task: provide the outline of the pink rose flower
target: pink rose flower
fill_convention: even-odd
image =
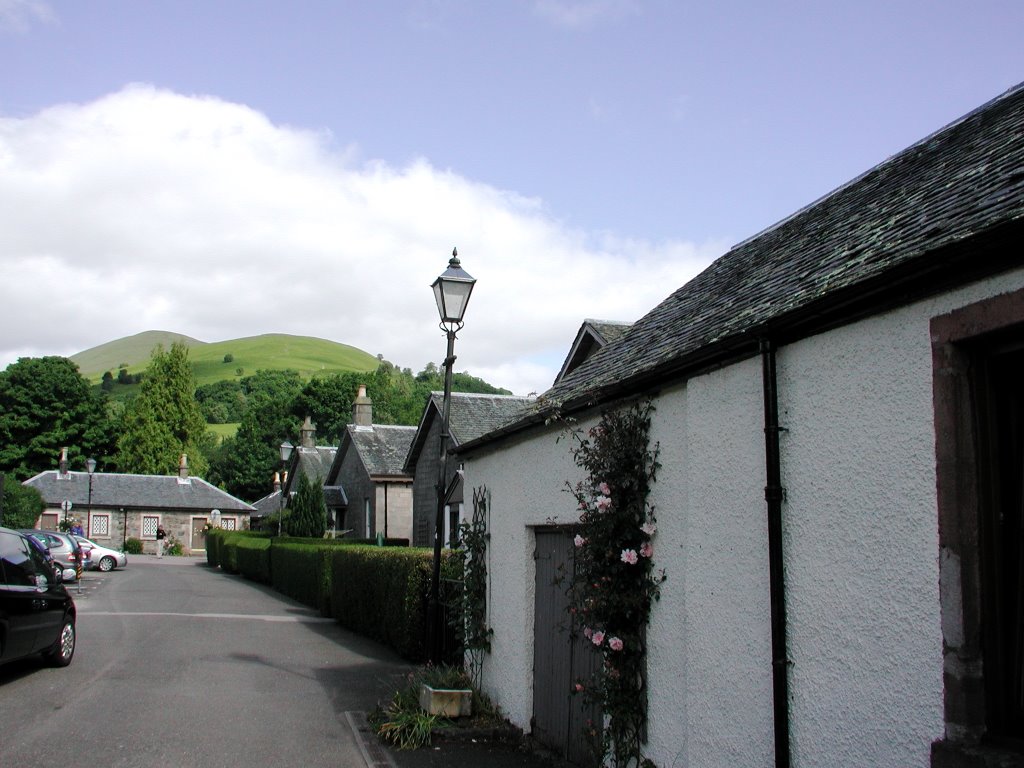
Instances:
[[[614,651],[621,651],[623,648],[623,642],[620,638],[616,637],[611,637],[609,640],[609,647]]]
[[[581,535],[577,534],[574,539],[574,543],[577,548],[582,547],[585,543],[585,539]]]
[[[610,488],[606,482],[602,482],[598,485],[598,489],[602,495],[606,496],[610,496]]]
[[[584,690],[584,686],[580,683],[576,683],[575,686],[575,691],[578,693],[583,691]]]
[[[625,563],[632,565],[637,563],[638,559],[638,556],[636,551],[632,549],[625,549],[621,551],[620,560]]]
[[[605,635],[602,631],[594,632],[591,638],[591,642],[596,646],[600,646],[604,641]]]
[[[642,544],[640,550],[640,556],[647,558],[651,558],[653,554],[653,546],[649,541]]]
[[[649,536],[652,536],[656,531],[656,525],[652,522],[646,522],[640,527],[643,532]]]
[[[607,496],[600,496],[596,501],[596,506],[599,511],[605,511],[612,505],[612,500]]]
[[[584,636],[588,639],[592,638],[593,631],[588,627],[584,627],[583,632]]]

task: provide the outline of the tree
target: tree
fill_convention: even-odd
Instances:
[[[301,379],[296,371],[258,371],[253,375],[245,378],[240,382],[248,403],[235,436],[224,440],[212,457],[209,479],[239,498],[253,500],[263,497],[271,491],[271,477],[280,464],[278,448],[285,439],[294,439],[298,433],[299,423],[292,411],[293,400],[302,388]]]
[[[114,451],[114,424],[108,415],[106,400],[92,392],[88,381],[80,374],[76,365],[67,358],[53,356],[38,358],[22,358],[0,373],[0,471],[10,473],[21,480],[56,466],[61,448],[68,447],[72,465],[84,468],[85,457],[95,457],[101,468],[109,465]]]
[[[208,465],[202,447],[206,431],[206,424],[195,398],[196,388],[194,374],[188,359],[188,347],[176,341],[167,352],[161,345],[156,348],[142,380],[138,395],[126,406],[121,436],[118,442],[118,464],[122,471],[144,474],[171,474],[176,472],[181,454],[188,454],[190,468],[196,475],[204,475]]]
[[[113,390],[114,386],[114,379],[112,373],[109,371],[107,371],[102,375],[101,388],[104,392],[109,392]]]
[[[2,517],[0,525],[10,528],[32,528],[44,510],[46,505],[39,491],[34,488],[23,486],[13,475],[7,474],[3,480],[2,505]]]
[[[324,498],[322,485],[318,482],[312,482],[307,475],[303,474],[298,477],[298,489],[294,497],[289,504],[290,515],[284,521],[287,533],[292,536],[311,538],[322,538],[326,530],[326,506]]]

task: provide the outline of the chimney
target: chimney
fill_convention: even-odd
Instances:
[[[352,423],[357,427],[372,427],[372,400],[366,395],[366,385],[359,385],[358,389],[358,393],[352,407]]]
[[[309,415],[307,415],[301,429],[301,438],[300,443],[302,448],[315,448],[316,444],[315,440],[316,430]]]
[[[62,447],[59,460],[59,476],[63,477],[67,477],[68,473],[68,447]]]
[[[179,482],[188,482],[189,476],[187,462],[187,456],[183,453],[179,459],[178,478]]]
[[[279,472],[275,471],[273,477],[273,491],[278,494],[281,490],[281,476]]]

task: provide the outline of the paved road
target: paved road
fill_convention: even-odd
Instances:
[[[283,766],[364,768],[366,762],[346,712],[368,710],[400,685],[409,665],[382,647],[346,631],[312,611],[252,582],[211,569],[197,559],[137,556],[124,571],[87,573],[76,601],[79,610],[77,655],[69,669],[50,669],[33,660],[0,667],[0,766],[54,765],[149,766],[240,768]]]

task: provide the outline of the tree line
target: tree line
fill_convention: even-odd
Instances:
[[[62,357],[22,358],[0,373],[0,473],[22,480],[55,468],[61,447],[69,447],[70,469],[84,471],[87,458],[96,458],[98,471],[149,474],[175,474],[181,454],[187,454],[190,471],[244,500],[252,501],[271,493],[273,473],[279,464],[278,446],[285,440],[297,442],[302,422],[308,415],[317,426],[317,443],[336,446],[351,418],[351,406],[360,385],[365,385],[372,400],[374,423],[417,425],[431,392],[443,388],[442,370],[431,362],[418,375],[380,358],[376,371],[338,373],[303,381],[298,372],[261,370],[242,378],[197,387],[185,344],[175,343],[168,349],[158,346],[140,380],[138,392],[121,407],[108,399],[105,387],[93,387],[71,360]],[[510,394],[466,373],[453,374],[453,391]],[[236,435],[218,441],[208,424],[238,422]]]

